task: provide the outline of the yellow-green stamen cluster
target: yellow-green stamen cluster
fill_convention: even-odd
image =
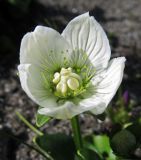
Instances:
[[[72,93],[76,91],[80,88],[81,81],[81,77],[77,74],[72,71],[72,67],[71,69],[70,67],[66,69],[64,68],[61,69],[60,73],[58,72],[57,71],[54,75],[53,83],[56,85],[55,88],[56,86],[55,91],[56,89],[55,93],[61,97],[65,97]]]

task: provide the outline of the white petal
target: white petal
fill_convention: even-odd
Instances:
[[[28,33],[24,36],[21,43],[20,54],[20,63],[23,64],[27,63],[26,64],[30,63],[31,64],[35,64],[39,66],[47,66],[49,69],[57,65],[62,65],[63,58],[67,56],[67,54],[66,54],[69,49],[69,46],[65,39],[56,31],[50,28],[41,26],[37,26],[34,31],[35,32]]]
[[[24,65],[19,65],[18,68],[19,72],[19,76],[21,84],[21,85],[23,89],[27,94],[30,98],[36,102],[36,99],[35,98],[31,93],[27,85],[28,73],[27,73],[29,69],[29,66],[30,68],[31,64],[26,64]]]
[[[39,69],[39,68],[33,65],[29,64],[22,64],[18,66],[20,81],[23,89],[31,99],[39,105],[43,107],[52,106],[57,106],[55,98],[54,98],[49,90],[49,88],[45,82]]]
[[[92,111],[94,114],[99,114],[103,112],[108,105],[111,100],[115,94],[121,83],[123,76],[123,72],[125,65],[125,60],[127,60],[123,57],[119,57],[121,58],[114,58],[114,59],[110,61],[108,68],[101,73],[101,74],[96,77],[93,78],[93,86],[94,84],[97,88],[96,93],[97,91],[96,96],[104,100],[105,104],[102,109],[100,108],[99,107],[100,111],[101,112],[97,113],[97,111],[93,110]]]
[[[88,108],[90,107],[91,108],[87,111],[91,111],[89,110],[93,111],[94,114],[101,114],[105,108],[105,104],[106,105],[103,98],[102,97],[98,97],[95,95],[91,97],[83,100],[83,101],[80,102],[80,106],[81,105],[86,108]]]
[[[94,18],[89,16],[89,13],[85,13],[75,18],[71,21],[69,23],[65,29],[62,34],[64,37],[71,45],[74,50],[77,49],[83,50],[87,55],[92,64],[99,69],[99,68],[103,67],[107,67],[108,62],[110,58],[111,52],[109,44],[109,42],[105,33],[100,25]]]
[[[63,105],[59,106],[55,108],[56,107],[52,108],[48,107],[39,109],[38,112],[41,114],[46,115],[57,118],[58,119],[70,119],[74,116],[84,112],[87,111],[91,110],[97,107],[101,108],[105,105],[99,98],[95,98],[95,100],[92,98],[87,99],[82,101],[78,104],[77,105],[72,102],[68,101]]]

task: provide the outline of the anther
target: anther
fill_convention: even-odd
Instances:
[[[57,95],[60,94],[60,96],[66,96],[71,94],[73,90],[74,91],[75,91],[80,87],[81,77],[77,74],[73,72],[71,67],[67,68],[66,70],[66,68],[62,68],[60,72],[61,73],[57,72],[54,75],[53,83],[56,84],[56,89]]]

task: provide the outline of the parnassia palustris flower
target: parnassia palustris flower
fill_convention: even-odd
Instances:
[[[61,35],[55,30],[51,28],[41,26],[37,26],[34,31],[26,34],[22,39],[20,51],[20,64],[18,67],[21,84],[23,89],[31,99],[37,103],[41,108],[37,111],[42,114],[60,119],[69,119],[76,115],[86,111],[89,111],[95,114],[100,114],[104,111],[116,92],[122,80],[125,63],[125,58],[121,57],[110,60],[111,51],[110,49],[109,42],[105,33],[100,25],[89,13],[85,13],[71,20]]]

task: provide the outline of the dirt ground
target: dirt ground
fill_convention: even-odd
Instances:
[[[35,115],[37,107],[26,95],[21,88],[17,74],[17,66],[19,62],[19,52],[21,37],[27,32],[32,31],[37,24],[50,26],[55,28],[61,32],[63,29],[72,18],[80,14],[88,11],[96,18],[106,31],[109,38],[112,50],[112,57],[122,56],[126,56],[127,60],[123,84],[122,85],[124,90],[128,90],[133,98],[137,100],[140,105],[141,98],[141,88],[140,84],[141,80],[141,12],[141,0],[70,0],[72,1],[64,0],[43,0],[33,1],[28,8],[27,11],[20,11],[22,10],[4,0],[0,0],[0,131],[4,130],[17,135],[18,137],[27,142],[31,142],[32,138],[35,135],[19,120],[15,114],[17,110],[23,114],[29,121],[35,124]],[[43,160],[43,158],[35,152],[24,146],[8,138],[0,140],[0,160]],[[42,129],[50,133],[55,132],[65,132],[70,135],[70,126],[68,121],[62,121],[54,120],[42,128]],[[91,117],[81,117],[82,128],[83,132],[92,132],[94,128],[98,130],[98,126],[94,126],[95,120]]]

